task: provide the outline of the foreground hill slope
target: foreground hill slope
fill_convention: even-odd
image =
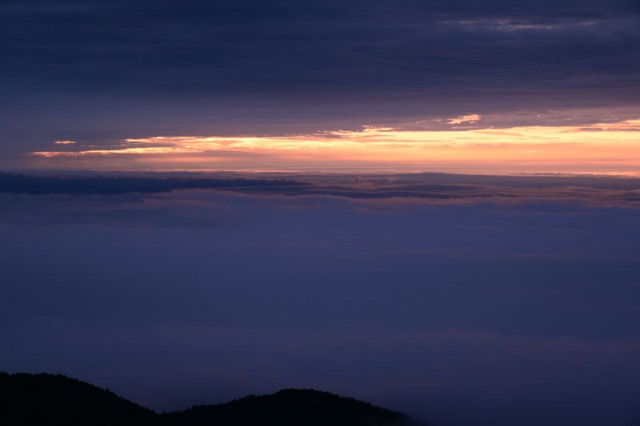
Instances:
[[[257,396],[253,395],[224,404],[197,406],[178,412],[159,414],[126,400],[107,390],[65,376],[46,374],[12,374],[0,373],[0,425],[5,426],[220,426],[348,426],[401,426],[418,424],[405,415],[350,398],[346,398],[320,391],[305,389],[301,390],[287,389],[271,395]]]
[[[35,426],[103,426],[113,425],[132,426],[136,425],[144,426],[157,424],[157,414],[124,399],[109,391],[65,376],[45,374],[11,374],[0,373],[0,424],[4,426],[20,426],[24,425]]]

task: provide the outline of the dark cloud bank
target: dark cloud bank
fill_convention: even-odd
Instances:
[[[638,2],[626,0],[568,1],[541,1],[526,5],[500,0],[470,1],[326,1],[256,0],[206,2],[198,0],[176,1],[62,1],[54,5],[40,0],[3,1],[0,8],[5,43],[1,46],[7,75],[24,75],[47,87],[119,87],[123,90],[203,91],[208,94],[264,91],[287,94],[368,89],[387,92],[403,87],[410,90],[459,85],[466,89],[541,88],[571,90],[587,83],[600,87],[634,85],[638,66]]]
[[[193,173],[189,172],[177,173],[124,172],[107,175],[91,172],[73,172],[69,174],[44,173],[25,175],[0,172],[0,193],[38,194],[109,195],[140,193],[159,193],[195,189],[208,189],[253,194],[297,196],[320,195],[364,199],[391,199],[398,198],[455,202],[493,201],[512,202],[534,199],[540,199],[544,201],[573,200],[594,203],[618,203],[632,206],[640,202],[640,178],[610,177],[594,175],[505,175],[501,176],[481,175],[459,175],[442,173],[376,174],[301,174],[277,172],[244,174],[236,172]]]
[[[636,180],[587,177],[484,177],[399,175],[395,176],[298,176],[297,197],[275,190],[194,189],[164,192],[34,194],[10,192],[0,194],[0,252],[3,274],[0,304],[0,365],[4,370],[60,372],[109,387],[126,397],[160,410],[181,408],[194,402],[209,403],[253,393],[266,393],[285,387],[312,387],[350,395],[433,421],[437,425],[636,425],[640,414],[640,291],[638,287],[640,235]],[[420,194],[435,192],[448,197],[406,196],[407,190]],[[386,190],[390,197],[356,197]]]

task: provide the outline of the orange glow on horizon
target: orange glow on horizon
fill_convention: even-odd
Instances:
[[[115,156],[135,158],[139,162],[192,163],[197,168],[208,162],[227,161],[220,158],[221,154],[237,157],[252,154],[255,158],[244,158],[244,163],[250,169],[252,160],[257,168],[264,167],[264,157],[274,164],[282,163],[313,167],[315,163],[340,162],[352,164],[376,163],[393,165],[405,163],[426,167],[434,165],[479,164],[507,164],[513,167],[539,166],[559,164],[573,164],[576,169],[611,164],[629,169],[640,166],[640,120],[627,120],[611,123],[597,123],[587,126],[525,126],[506,128],[479,128],[456,130],[407,130],[388,127],[365,127],[359,131],[339,130],[319,133],[282,136],[243,136],[233,137],[211,136],[162,136],[126,139],[111,147],[83,148],[81,144],[66,146],[64,151],[41,151],[30,153],[35,156],[49,158],[97,157],[106,158]],[[476,122],[482,118],[476,114],[449,119],[452,124]]]

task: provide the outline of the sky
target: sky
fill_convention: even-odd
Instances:
[[[309,387],[360,398],[442,426],[636,426],[640,424],[640,261],[640,2],[636,0],[541,0],[533,2],[498,0],[262,0],[110,0],[0,0],[0,337],[0,371],[63,373],[104,387],[161,412],[292,387]]]
[[[503,0],[465,1],[310,1],[306,0],[250,1],[65,1],[0,1],[0,87],[4,95],[0,101],[0,167],[6,170],[140,170],[437,171],[495,173],[542,173],[565,172],[634,174],[638,172],[640,5],[637,0],[539,1],[525,5]]]

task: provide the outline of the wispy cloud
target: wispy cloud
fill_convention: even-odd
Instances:
[[[476,29],[491,30],[505,32],[528,31],[561,31],[586,27],[593,27],[602,23],[602,19],[590,17],[576,17],[554,18],[545,17],[531,18],[505,17],[489,17],[487,18],[480,18],[444,21],[446,25],[456,26],[468,29]]]
[[[477,114],[469,114],[471,115],[466,115],[448,119],[448,123],[456,125],[457,124],[470,123],[474,123],[480,120],[481,116]]]

